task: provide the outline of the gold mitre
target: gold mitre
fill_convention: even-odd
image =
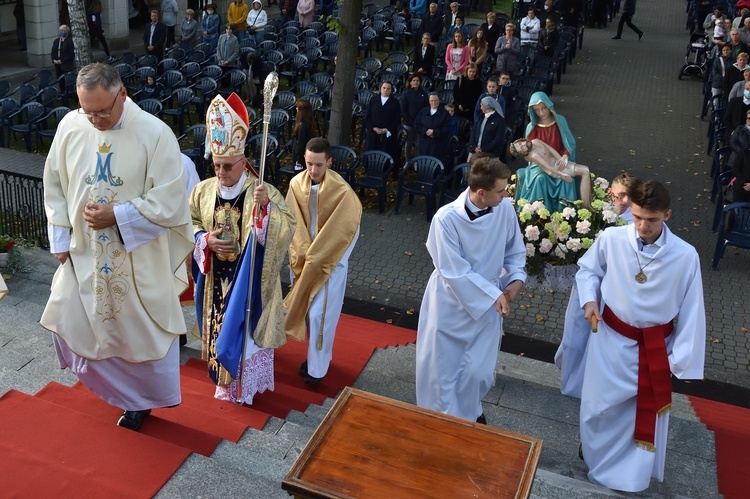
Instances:
[[[248,132],[248,113],[243,101],[236,93],[232,93],[226,100],[221,95],[217,95],[209,105],[206,116],[207,137],[206,135],[207,148],[214,157],[233,157],[244,155],[245,145]]]

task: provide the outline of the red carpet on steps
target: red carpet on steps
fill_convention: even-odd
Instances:
[[[331,369],[321,384],[313,387],[305,384],[297,370],[306,357],[306,345],[292,340],[275,352],[275,389],[255,396],[252,406],[239,406],[213,398],[215,387],[208,377],[205,362],[193,358],[181,367],[182,404],[174,408],[154,410],[137,433],[114,425],[122,411],[104,402],[77,382],[72,388],[52,381],[34,396],[11,390],[0,398],[0,455],[5,457],[0,468],[0,483],[3,497],[151,497],[162,487],[192,452],[209,457],[222,439],[237,442],[248,427],[262,429],[270,417],[286,418],[290,410],[305,411],[310,404],[320,404],[328,397],[335,397],[343,387],[353,385],[375,349],[412,343],[417,339],[415,331],[342,314],[337,330]]]
[[[717,474],[719,491],[727,499],[734,499],[747,498],[750,493],[750,440],[750,410],[693,396],[688,396],[694,410],[701,421],[708,429],[714,432]]]

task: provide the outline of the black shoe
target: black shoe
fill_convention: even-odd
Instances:
[[[641,32],[638,36],[638,37],[639,42],[644,35],[644,32]]]
[[[117,423],[118,426],[130,429],[135,431],[139,430],[141,426],[144,419],[152,412],[149,408],[148,410],[134,411],[125,411],[119,419]]]
[[[582,443],[579,443],[578,454],[578,456],[580,460],[584,460],[584,458],[582,448]]]
[[[298,374],[301,376],[306,376],[308,375],[307,368],[307,361],[304,361],[300,366],[298,370]]]
[[[182,347],[187,345],[187,335],[185,334],[181,334],[183,335],[179,335],[179,346]]]
[[[317,385],[321,384],[324,378],[323,377],[319,378],[313,377],[311,375],[307,374],[305,376],[304,383],[311,385]]]
[[[612,37],[613,40],[617,40],[621,39],[621,36],[616,36]]]
[[[476,422],[482,424],[486,425],[488,424],[485,416],[483,412],[477,419]]]

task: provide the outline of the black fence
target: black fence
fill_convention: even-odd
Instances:
[[[0,170],[0,234],[24,239],[41,247],[48,248],[49,244],[46,216],[44,206],[44,193],[42,179],[15,173]]]

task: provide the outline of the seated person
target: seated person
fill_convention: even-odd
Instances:
[[[573,181],[572,176],[581,176],[580,193],[580,198],[585,206],[590,207],[591,180],[589,168],[569,160],[568,154],[561,155],[550,146],[539,139],[528,140],[521,138],[511,144],[510,149],[511,154],[515,157],[521,156],[527,161],[537,164],[549,175],[555,178],[560,178],[569,183]]]

